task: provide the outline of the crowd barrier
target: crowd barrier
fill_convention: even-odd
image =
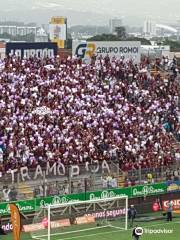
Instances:
[[[16,177],[12,183],[12,177],[10,173],[3,175],[0,179],[0,202],[22,200],[20,199],[29,200],[36,198],[40,198],[48,196],[57,196],[61,195],[74,194],[86,192],[96,191],[104,189],[113,188],[119,187],[122,188],[130,186],[138,185],[150,183],[155,183],[164,182],[168,180],[172,180],[174,173],[178,166],[171,166],[171,168],[159,167],[161,168],[143,169],[133,170],[126,172],[120,172],[118,165],[114,164],[115,165],[111,166],[110,172],[105,171],[97,172],[86,172],[81,169],[80,174],[76,176],[72,177],[68,174],[61,176],[56,176],[52,175],[46,176],[43,170],[43,176],[40,176],[35,179],[33,177],[35,174],[33,170],[30,170],[29,173],[30,179],[25,180],[23,181],[19,172]],[[116,182],[116,186],[113,187],[108,185],[104,186],[103,179],[108,177],[113,176]],[[4,192],[9,192],[9,197],[5,196]],[[148,174],[152,175],[152,179],[147,178]]]

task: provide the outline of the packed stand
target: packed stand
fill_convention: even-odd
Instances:
[[[179,102],[178,89],[174,76],[164,79],[159,74],[153,77],[147,69],[147,64],[145,60],[138,65],[122,59],[96,58],[89,64],[85,64],[79,59],[73,57],[66,60],[55,59],[42,59],[34,58],[22,60],[11,56],[0,63],[0,172],[4,172],[14,168],[18,168],[22,166],[34,167],[38,164],[45,165],[48,160],[50,163],[61,162],[66,165],[73,164],[81,164],[96,160],[119,161],[121,170],[128,170],[141,168],[165,166],[171,164],[174,160],[174,154],[171,149],[175,139],[169,130],[169,126],[177,130],[177,136],[180,132],[178,100]]]

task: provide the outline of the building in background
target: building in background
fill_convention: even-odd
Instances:
[[[50,21],[49,27],[50,39],[52,42],[56,42],[58,46],[58,48],[65,48],[67,37],[67,18],[63,17],[52,17]]]
[[[48,42],[48,35],[42,27],[38,29],[36,34],[35,37],[35,42]]]
[[[144,23],[144,27],[143,30],[145,37],[151,37],[156,36],[156,25],[154,21],[150,20],[146,20]]]
[[[111,34],[115,33],[116,26],[117,27],[121,27],[122,25],[122,19],[114,18],[115,19],[110,19],[109,23],[109,27],[110,33],[113,33]]]
[[[30,34],[34,34],[35,36],[37,29],[37,27],[33,26],[16,26],[4,25],[0,25],[0,34],[4,34],[5,33],[9,34],[13,36],[17,36],[18,35],[22,36]]]
[[[17,28],[17,35],[24,36],[22,35],[34,34],[35,36],[37,29],[37,27],[24,26],[20,27],[22,26],[18,27]]]
[[[141,45],[141,55],[143,56],[147,56],[151,58],[152,59],[165,57],[170,57],[170,46],[168,45],[154,45],[152,41],[151,42],[152,45]]]

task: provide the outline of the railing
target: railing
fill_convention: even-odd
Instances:
[[[172,166],[169,168],[163,166],[159,168],[143,169],[134,170],[127,172],[122,172],[119,170],[118,163],[114,163],[113,165],[111,164],[110,172],[106,171],[103,171],[95,173],[89,172],[85,172],[81,171],[81,174],[73,177],[68,173],[68,174],[62,177],[60,176],[46,176],[45,171],[43,171],[43,177],[40,177],[35,180],[21,181],[21,177],[19,172],[17,175],[16,181],[12,182],[9,174],[3,176],[0,180],[0,202],[30,199],[41,197],[50,196],[62,195],[66,194],[86,192],[91,191],[96,191],[109,188],[122,187],[122,188],[130,186],[143,184],[155,182],[156,183],[164,181],[174,179],[176,180],[180,179],[180,170],[179,172],[179,176],[174,176],[174,172],[176,169],[178,173],[177,165]],[[28,174],[34,176],[34,172],[32,171]]]

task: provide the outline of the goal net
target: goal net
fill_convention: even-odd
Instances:
[[[113,229],[120,230],[127,230],[127,225],[128,197],[112,197],[110,198],[100,199],[84,201],[75,201],[53,205],[49,205],[45,207],[41,208],[34,218],[33,224],[37,226],[31,234],[33,239],[46,240],[50,240],[69,239],[74,238],[80,236],[92,236],[97,233],[99,234],[112,231]]]

